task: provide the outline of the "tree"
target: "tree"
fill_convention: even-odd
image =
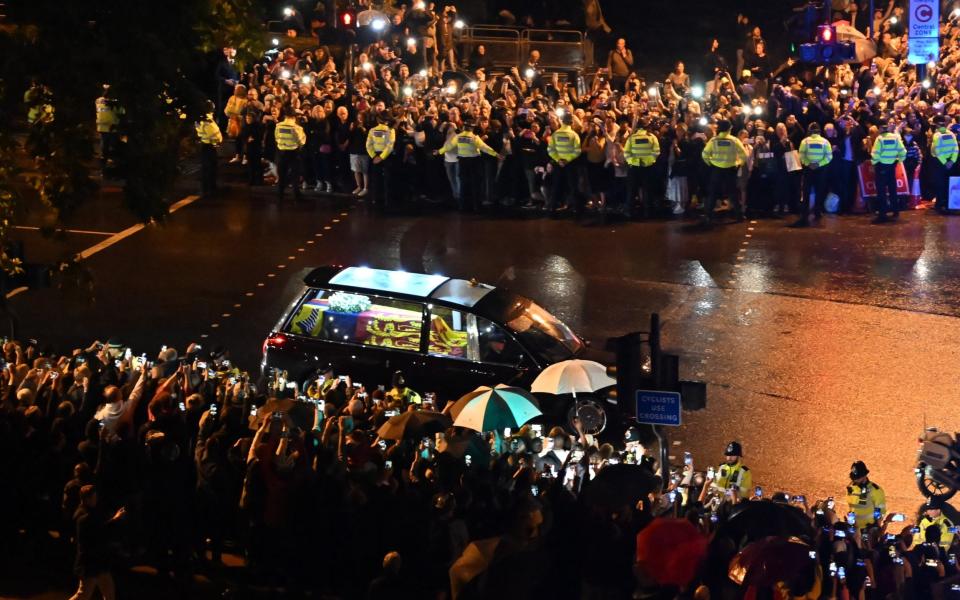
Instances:
[[[256,56],[263,48],[261,22],[253,0],[180,0],[174,4],[123,0],[87,0],[80,2],[33,0],[18,7],[15,24],[0,31],[0,242],[4,241],[16,207],[32,192],[52,209],[61,223],[98,188],[91,172],[94,168],[95,100],[101,93],[101,83],[111,83],[111,92],[123,110],[120,125],[119,171],[124,179],[124,197],[127,207],[144,221],[163,220],[171,203],[183,151],[193,146],[193,122],[202,116],[208,72],[203,53],[217,46],[233,45],[246,57]]]

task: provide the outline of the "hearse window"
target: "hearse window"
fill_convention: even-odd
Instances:
[[[313,294],[307,294],[289,322],[287,332],[334,341],[414,351],[419,351],[422,325],[422,304],[372,295],[320,289]]]
[[[515,366],[520,363],[524,354],[522,349],[512,337],[495,323],[477,316],[476,321],[478,335],[480,360],[486,363],[501,364]]]
[[[430,310],[429,321],[430,327],[428,353],[432,355],[469,360],[479,360],[479,349],[476,319],[475,315],[458,310],[440,306],[427,305]]]

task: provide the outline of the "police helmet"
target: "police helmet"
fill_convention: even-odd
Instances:
[[[864,462],[862,461],[856,461],[851,465],[850,476],[850,480],[855,480],[868,476],[869,471]]]
[[[640,432],[639,428],[635,426],[630,426],[632,427],[627,428],[624,434],[624,442],[638,442],[640,439]]]
[[[742,447],[740,443],[736,441],[731,441],[726,447],[724,453],[725,456],[733,456],[742,457]]]
[[[816,122],[811,122],[808,128],[808,133],[811,135],[815,134],[819,134],[821,132],[820,125]]]
[[[933,124],[939,127],[945,125],[946,121],[945,117],[941,114],[939,114],[933,117]]]
[[[216,108],[215,103],[211,100],[207,100],[204,104],[204,108],[205,112],[210,113],[211,113],[215,112]]]
[[[717,121],[717,131],[722,133],[723,132],[729,132],[731,129],[731,122],[726,119],[721,119]]]
[[[568,112],[561,117],[561,122],[565,125],[569,125],[573,123],[573,115]]]
[[[935,496],[935,497],[928,498],[923,508],[925,510],[942,510],[945,503],[942,497]]]

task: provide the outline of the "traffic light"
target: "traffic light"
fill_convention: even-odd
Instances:
[[[607,366],[607,375],[616,380],[616,385],[608,394],[608,398],[614,401],[623,408],[631,406],[636,390],[642,389],[641,384],[643,380],[643,347],[644,341],[640,332],[634,332],[615,338],[611,338],[608,342],[608,349],[614,351],[616,356],[615,366]]]
[[[340,13],[339,22],[342,29],[355,30],[357,26],[356,21],[356,12],[352,9],[346,9]]]
[[[799,50],[800,61],[817,64],[838,64],[855,60],[855,46],[853,42],[842,42],[838,40],[836,27],[830,25],[820,25],[817,30],[815,43],[801,44]]]

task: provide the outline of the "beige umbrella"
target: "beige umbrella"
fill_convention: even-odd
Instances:
[[[571,394],[575,397],[578,393],[593,393],[605,388],[616,385],[616,380],[607,375],[605,366],[595,361],[572,359],[550,365],[539,374],[531,386],[531,391],[537,393],[546,393],[556,395]]]

